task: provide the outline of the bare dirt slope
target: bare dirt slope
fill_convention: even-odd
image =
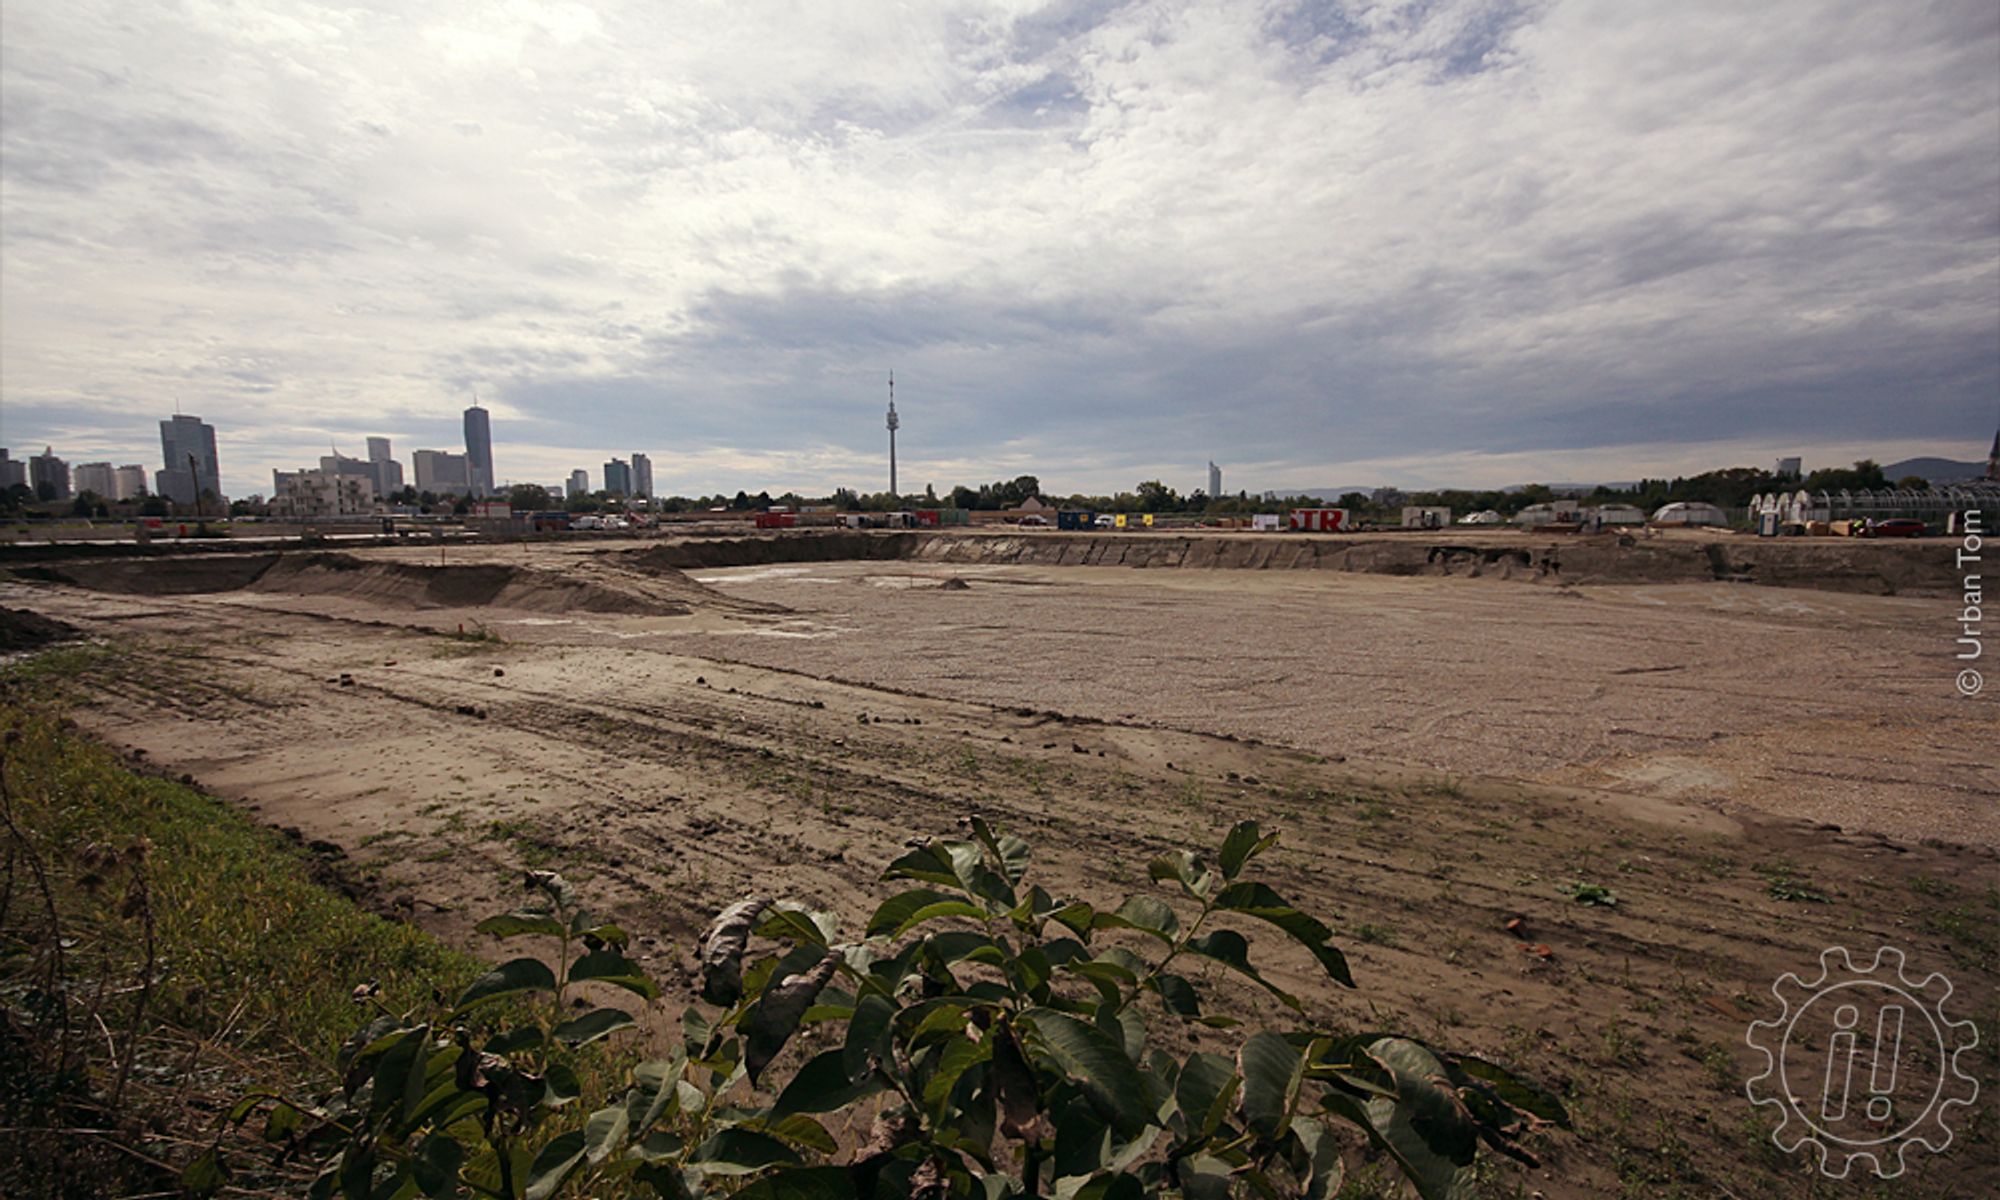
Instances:
[[[1783,593],[1801,609],[1766,604],[1755,590],[1695,594],[1639,589],[1576,597],[1499,581],[1323,578],[1301,592],[1253,572],[1075,573],[859,565],[708,573],[670,585],[693,600],[684,616],[417,607],[359,597],[256,593],[142,595],[42,584],[0,584],[0,596],[113,640],[91,670],[96,700],[80,717],[113,742],[349,855],[384,904],[453,939],[513,895],[521,866],[560,866],[636,931],[650,966],[685,1000],[694,931],[722,903],[754,888],[866,916],[881,868],[910,838],[955,832],[976,811],[1028,836],[1052,890],[1099,900],[1145,885],[1146,859],[1169,846],[1211,847],[1233,820],[1251,816],[1285,833],[1276,859],[1285,890],[1339,929],[1362,990],[1336,993],[1281,949],[1280,981],[1308,995],[1313,1018],[1347,1027],[1395,1027],[1513,1063],[1566,1092],[1580,1129],[1547,1142],[1541,1170],[1502,1173],[1495,1196],[1816,1196],[1809,1162],[1770,1149],[1769,1120],[1742,1097],[1748,1022],[1777,1014],[1770,985],[1781,971],[1810,972],[1825,947],[1897,945],[1922,969],[1947,971],[1992,1046],[2000,866],[1991,849],[1837,828],[1641,777],[1673,774],[1657,729],[1680,736],[1702,771],[1727,772],[1712,744],[1835,717],[1793,697],[1892,675],[1895,703],[1857,707],[1854,738],[1882,719],[1901,734],[1954,714],[1922,709],[1926,651],[1896,634],[1906,601]],[[1915,1155],[1898,1197],[1991,1194],[1990,1108],[1946,1156]],[[635,571],[567,547],[485,556],[580,579]],[[1611,889],[1615,907],[1583,907],[1559,890],[1582,881]],[[1951,761],[1990,787],[1991,754],[1970,746]],[[1541,737],[1598,711],[1568,743]],[[1894,783],[1877,763],[1869,789]]]

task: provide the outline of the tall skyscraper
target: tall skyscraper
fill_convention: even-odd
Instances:
[[[178,415],[160,423],[164,469],[156,474],[156,493],[175,503],[192,504],[203,498],[222,499],[214,428],[192,415]]]
[[[106,501],[115,499],[115,474],[113,465],[109,462],[77,464],[73,469],[73,482],[75,490],[79,493],[89,492]]]
[[[8,450],[0,447],[0,491],[16,485],[26,486],[28,482],[27,463],[12,459]]]
[[[401,466],[393,457],[390,438],[371,436],[366,439],[368,458],[374,472],[377,495],[389,495],[401,491],[404,486],[404,474]]]
[[[648,455],[635,452],[631,458],[632,482],[632,491],[635,496],[654,497],[652,468]]]
[[[31,457],[29,461],[29,485],[40,498],[47,500],[67,500],[72,498],[70,470],[66,462],[54,455],[51,447],[45,447],[43,454]]]
[[[492,455],[490,422],[488,412],[476,403],[464,411],[463,424],[469,477],[468,482],[474,496],[485,496],[492,493],[495,480]]]
[[[1211,460],[1208,464],[1208,495],[1211,500],[1220,496],[1222,487],[1222,470]]]
[[[615,458],[604,464],[605,491],[611,495],[622,496],[632,495],[633,490],[633,473],[631,465],[621,459]]]
[[[572,498],[588,494],[589,490],[589,481],[587,472],[582,469],[576,469],[571,472],[566,485],[566,496]]]
[[[114,473],[114,490],[111,498],[120,501],[142,497],[147,494],[147,477],[145,468],[138,464],[127,464],[116,467]]]
[[[420,492],[429,492],[435,495],[464,494],[470,490],[470,466],[468,456],[433,450],[416,450],[413,455],[415,486]]]

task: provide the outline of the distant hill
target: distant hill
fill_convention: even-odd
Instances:
[[[1883,466],[1884,475],[1892,483],[1910,475],[1919,476],[1934,484],[1956,482],[1983,477],[1986,463],[1951,460],[1933,457],[1918,457]]]

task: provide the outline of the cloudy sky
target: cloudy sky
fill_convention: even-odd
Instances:
[[[1619,478],[1805,454],[1809,464],[1922,454],[1981,459],[2000,417],[2000,7],[1987,0],[1899,3],[1154,0],[406,4],[118,0],[5,0],[0,28],[0,445],[159,466],[158,419],[180,405],[217,425],[228,491],[269,491],[271,470],[388,433],[399,451],[458,446],[457,413],[475,394],[493,410],[499,476],[545,483],[635,449],[652,453],[661,490],[883,488],[885,375],[895,369],[905,487],[1037,474],[1059,491],[1121,489],[1152,476],[1192,490],[1215,458],[1235,488]]]

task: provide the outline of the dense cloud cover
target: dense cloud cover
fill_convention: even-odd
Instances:
[[[543,483],[634,449],[652,452],[661,490],[881,488],[885,373],[896,369],[906,484],[973,482],[1035,471],[1063,491],[1122,488],[1153,475],[1190,490],[1213,457],[1235,487],[1614,478],[1799,454],[1982,457],[2000,398],[2000,10],[1988,0],[1909,4],[1699,2],[1012,2],[352,4],[11,0],[1,7],[0,444],[149,463],[174,399],[218,426],[229,491],[268,491],[269,471],[390,433],[399,451],[457,445],[457,413],[475,392],[493,409],[498,474]]]

